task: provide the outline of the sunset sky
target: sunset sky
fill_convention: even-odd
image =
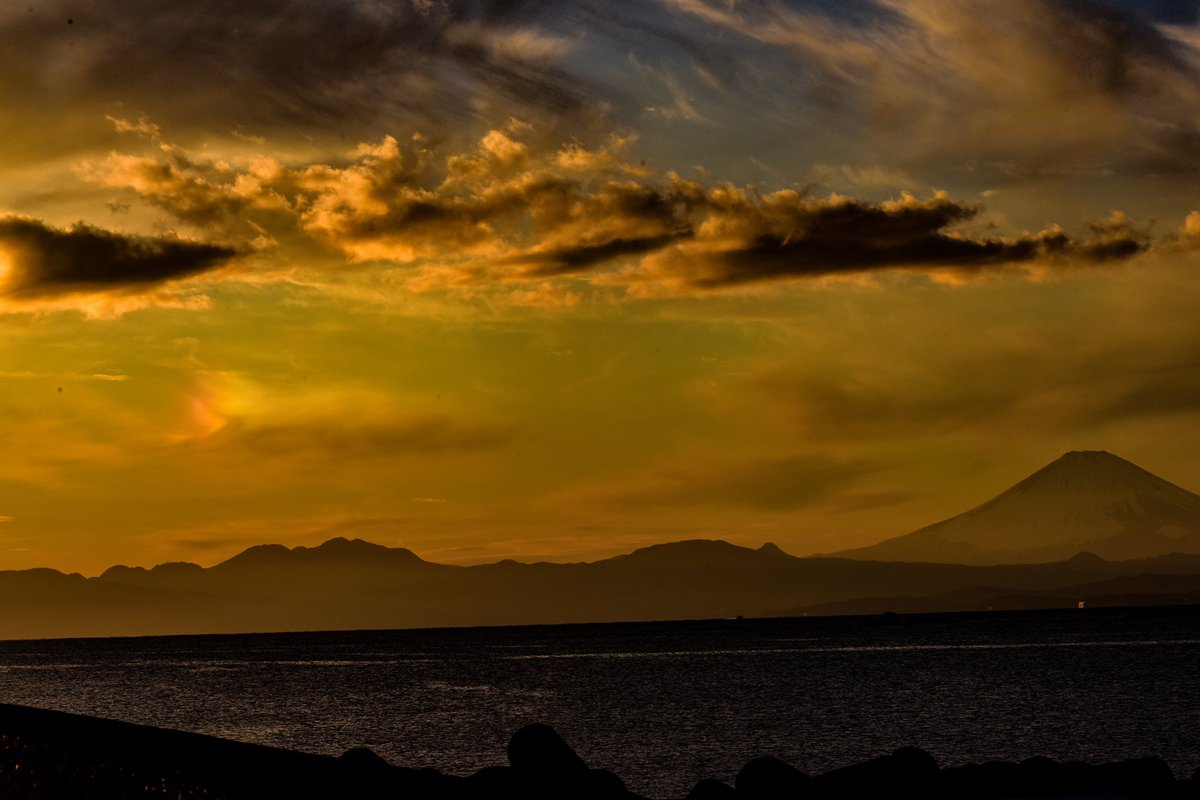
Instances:
[[[1107,449],[1193,491],[1200,490],[1200,12],[1197,2],[1001,0],[679,0],[538,2],[430,0],[29,0],[0,4],[0,569],[48,566],[94,575],[113,563],[216,562],[258,542],[310,545],[339,534],[410,548],[431,561],[592,560],[654,542],[702,537],[805,554],[867,545],[966,510],[1070,449]]]

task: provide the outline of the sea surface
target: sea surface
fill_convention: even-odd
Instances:
[[[635,791],[654,798],[682,797],[703,776],[732,781],[738,768],[755,755],[772,754],[814,773],[917,744],[947,766],[990,759],[1018,760],[1037,755],[1095,762],[1158,754],[1183,778],[1200,766],[1200,608],[1172,608],[971,614],[707,621],[528,627],[0,642],[0,701],[94,715],[327,754],[366,745],[396,764],[467,774],[484,766],[504,763],[506,740],[521,725],[538,720],[555,726],[591,766],[612,769]]]

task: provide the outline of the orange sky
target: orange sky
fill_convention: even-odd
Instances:
[[[1200,33],[1194,4],[1031,0],[742,3],[670,0],[633,4],[453,2],[130,0],[117,15],[103,3],[35,0],[1,9],[0,99],[0,568],[48,566],[94,574],[114,563],[215,562],[255,543],[312,544],[339,534],[408,547],[430,560],[594,559],[662,540],[713,536],[753,546],[771,539],[793,554],[836,551],[895,536],[977,504],[1069,449],[1107,449],[1191,490],[1199,490],[1200,320],[1198,316]]]

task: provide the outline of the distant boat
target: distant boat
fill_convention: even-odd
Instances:
[[[1079,600],[1076,606],[1080,609],[1084,609],[1085,607],[1085,601],[1083,600]]]

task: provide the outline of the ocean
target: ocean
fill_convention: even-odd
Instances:
[[[913,745],[927,749],[945,766],[992,759],[1019,760],[1036,755],[1096,762],[1151,755],[1163,757],[1182,778],[1200,765],[1200,608],[1156,608],[967,614],[603,624],[493,628],[90,639],[0,642],[0,700],[327,754],[365,745],[399,766],[428,766],[459,775],[504,762],[506,740],[521,725],[538,720],[553,725],[591,766],[613,770],[635,791],[653,798],[683,797],[701,777],[732,781],[739,767],[755,755],[773,754],[808,772],[820,772]]]

